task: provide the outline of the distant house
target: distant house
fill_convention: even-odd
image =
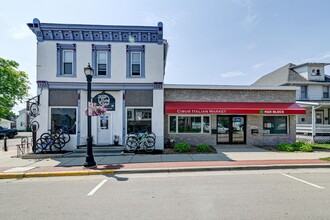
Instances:
[[[12,123],[13,123],[15,122],[5,119],[0,119],[0,126],[7,128],[12,128]]]
[[[18,131],[26,131],[27,127],[26,119],[27,121],[26,109],[23,109],[19,111],[19,114],[16,120],[16,127]]]
[[[325,66],[329,65],[329,63],[305,63],[298,65],[290,63],[272,72],[265,75],[252,84],[255,86],[297,86],[296,99],[297,103],[306,109],[306,115],[297,115],[297,133],[315,134],[311,136],[329,136],[329,141],[330,139],[330,85],[330,76],[325,74]]]

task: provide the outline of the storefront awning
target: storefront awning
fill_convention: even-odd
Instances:
[[[306,114],[306,110],[297,104],[293,103],[281,103],[249,102],[165,102],[165,113],[168,114],[274,114],[272,115],[279,114]]]

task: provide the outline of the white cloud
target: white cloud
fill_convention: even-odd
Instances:
[[[231,71],[226,73],[220,74],[221,77],[226,78],[230,78],[244,75],[246,74],[240,71]]]
[[[255,64],[252,66],[254,69],[258,69],[266,64],[264,61],[263,63],[259,63]]]
[[[25,24],[19,24],[21,25],[12,26],[7,32],[8,36],[12,38],[12,39],[19,40],[23,40],[29,37],[33,36],[33,34]]]

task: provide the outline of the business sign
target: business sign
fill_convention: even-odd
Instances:
[[[272,115],[279,114],[277,115],[294,114],[306,114],[306,110],[298,105],[294,103],[263,103],[225,102],[165,102],[165,113],[168,114],[214,114],[212,115],[221,114],[237,114]]]
[[[169,114],[269,114],[280,114],[278,115],[287,114],[302,114],[302,110],[292,110],[288,109],[284,110],[269,110],[249,109],[241,108],[243,109],[229,109],[231,108],[225,109],[184,109],[178,108],[176,109],[166,109],[166,113]]]
[[[115,100],[113,96],[107,93],[104,93],[104,92],[96,95],[93,99],[93,103],[94,103],[98,106],[102,106],[106,108],[108,112],[109,111],[115,111]]]

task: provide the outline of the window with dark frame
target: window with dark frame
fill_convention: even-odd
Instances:
[[[287,116],[264,116],[263,119],[263,130],[265,130],[269,131],[269,134],[286,134],[288,133]]]
[[[127,134],[133,133],[144,132],[151,132],[152,130],[152,116],[151,109],[129,108],[131,109],[127,109]]]
[[[51,108],[51,129],[53,132],[61,128],[62,129],[65,131],[69,132],[69,134],[76,134],[76,108]]]

